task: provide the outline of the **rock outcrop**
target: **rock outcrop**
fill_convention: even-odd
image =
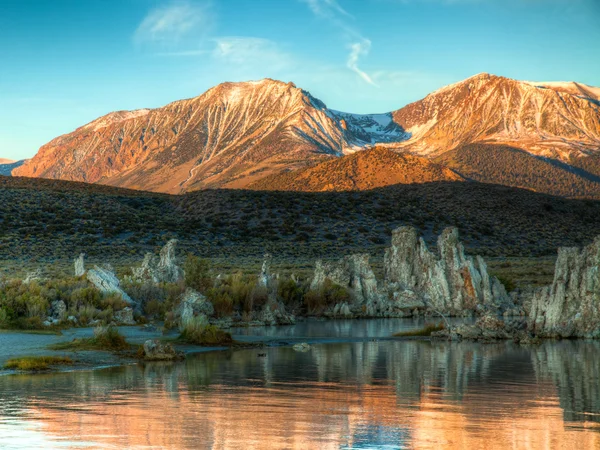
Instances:
[[[163,343],[158,340],[147,340],[143,346],[143,359],[147,361],[171,361],[184,359],[183,353],[176,351],[172,345],[168,343]]]
[[[82,253],[74,260],[74,269],[75,277],[80,277],[84,275],[86,271],[85,268],[85,255],[86,254]]]
[[[271,265],[272,261],[272,255],[268,253],[264,255],[263,266],[262,264],[261,273],[259,276],[258,285],[267,288],[269,288],[272,283],[273,277],[270,270]]]
[[[174,283],[180,281],[184,276],[184,272],[176,263],[175,249],[178,241],[174,239],[168,242],[161,250],[159,256],[154,255],[150,253],[146,254],[140,268],[132,268],[133,276],[133,280],[140,282],[150,282],[159,283],[163,282],[170,283]]]
[[[348,311],[374,316],[378,314],[386,302],[379,292],[376,277],[370,266],[368,254],[357,254],[347,256],[335,262],[329,262],[317,261],[314,276],[310,286],[311,290],[319,290],[324,286],[327,280],[346,288],[351,292],[352,298],[351,304],[342,304],[334,306],[338,316],[348,316]]]
[[[465,255],[464,248],[459,241],[457,228],[447,228],[438,239],[438,250],[437,254],[430,251],[423,239],[418,237],[415,229],[410,227],[400,227],[393,232],[392,245],[385,253],[384,262],[385,284],[394,307],[411,309],[417,307],[423,307],[449,315],[462,315],[466,312],[478,312],[483,313],[487,311],[502,312],[513,307],[512,302],[504,287],[498,279],[489,275],[485,261],[480,257],[473,258]]]
[[[53,319],[60,321],[66,319],[67,311],[67,306],[63,300],[56,300],[51,303],[51,307],[50,312]]]
[[[542,337],[583,338],[600,338],[600,235],[592,244],[582,249],[574,248],[560,248],[558,253],[553,284],[538,290],[533,296],[529,317],[529,328],[537,335]]]
[[[207,300],[205,296],[192,289],[187,289],[182,297],[179,305],[175,311],[175,318],[180,331],[184,330],[186,326],[198,316],[211,317],[214,313],[214,308],[211,302]]]
[[[132,307],[135,303],[128,294],[124,292],[120,286],[120,282],[114,273],[111,267],[107,266],[103,267],[96,266],[87,272],[87,278],[97,289],[103,293],[115,293],[120,295],[125,303]]]
[[[117,324],[122,325],[135,325],[136,323],[134,317],[133,310],[131,307],[127,307],[114,313],[114,320]]]
[[[42,269],[39,268],[35,270],[35,271],[27,273],[27,274],[24,280],[23,279],[23,284],[29,284],[33,282],[42,282],[47,280],[47,279],[42,270]]]
[[[287,311],[285,305],[279,301],[278,294],[278,276],[271,273],[272,255],[268,253],[264,255],[263,264],[258,278],[257,287],[264,290],[267,297],[267,301],[262,310],[258,312],[258,320],[268,325],[289,325],[295,323],[295,317]]]

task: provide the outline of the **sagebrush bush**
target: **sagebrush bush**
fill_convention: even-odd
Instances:
[[[287,279],[279,282],[278,287],[278,295],[285,305],[293,309],[297,307],[302,304],[305,293],[304,289],[298,282],[291,278]]]
[[[310,314],[320,314],[326,309],[340,303],[349,302],[351,299],[351,294],[349,289],[334,283],[331,280],[327,279],[320,290],[309,290],[304,297],[304,302]]]
[[[180,338],[191,344],[200,345],[222,345],[232,343],[232,338],[230,333],[224,331],[213,325],[207,325],[203,318],[198,317],[187,323]]]
[[[185,280],[186,285],[198,291],[203,292],[211,288],[213,284],[213,281],[210,272],[210,266],[208,261],[206,260],[190,254],[188,255],[184,264]]]
[[[7,328],[26,329],[30,330],[44,328],[43,322],[50,313],[52,303],[59,300],[64,302],[67,308],[67,316],[75,316],[83,326],[97,319],[107,322],[112,320],[113,312],[123,309],[126,305],[120,296],[115,294],[102,294],[85,279],[70,277],[65,277],[27,283],[17,280],[10,281],[0,285],[0,327]]]

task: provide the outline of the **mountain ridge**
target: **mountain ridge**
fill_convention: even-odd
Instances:
[[[600,168],[600,89],[574,82],[525,82],[483,73],[434,91],[423,99],[392,112],[380,114],[352,114],[330,109],[320,100],[293,84],[270,79],[237,83],[223,83],[194,98],[176,101],[159,108],[110,113],[44,145],[35,157],[14,171],[15,175],[73,180],[168,193],[179,193],[209,188],[245,188],[264,178],[292,171],[300,171],[323,162],[377,146],[428,158],[434,162],[443,154],[469,144],[490,144],[518,149],[536,157],[556,161],[585,171],[587,166]],[[600,185],[583,189],[600,193]]]

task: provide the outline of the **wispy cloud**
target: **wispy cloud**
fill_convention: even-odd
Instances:
[[[371,49],[372,44],[370,40],[362,35],[350,22],[355,18],[348,12],[335,0],[299,0],[308,6],[315,16],[328,21],[331,25],[340,30],[349,42],[349,52],[346,65],[352,71],[360,77],[365,82],[373,86],[377,86],[370,75],[360,68],[359,64],[361,57],[368,56]]]
[[[207,33],[211,27],[212,23],[212,19],[210,11],[210,4],[205,2],[201,3],[197,3],[185,0],[176,0],[169,3],[151,10],[148,13],[138,27],[134,35],[134,41],[139,44],[151,43],[167,47],[178,44],[184,39],[191,37],[197,38]]]
[[[274,71],[288,67],[292,62],[292,57],[280,48],[278,44],[270,40],[256,37],[240,37],[232,36],[230,37],[221,37],[214,39],[215,47],[212,53],[213,57],[223,62],[236,65],[247,66],[265,65]]]
[[[373,81],[372,77],[365,72],[359,68],[358,64],[360,56],[364,55],[368,55],[371,47],[371,40],[365,39],[361,42],[356,42],[351,45],[351,52],[348,58],[347,65],[349,69],[350,69],[358,75],[365,81],[374,86],[378,85]]]
[[[342,8],[336,0],[300,0],[304,3],[306,3],[314,14],[323,17],[330,17],[335,16],[336,13],[349,17],[353,17],[346,10]]]

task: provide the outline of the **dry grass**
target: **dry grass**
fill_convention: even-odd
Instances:
[[[91,338],[74,339],[73,341],[54,344],[48,347],[50,350],[69,351],[110,351],[114,352],[125,351],[131,349],[131,346],[115,327],[103,327],[95,330],[95,336]]]
[[[52,366],[68,365],[74,363],[71,359],[67,357],[43,356],[37,357],[28,357],[14,358],[7,361],[4,366],[5,369],[24,371],[33,372],[50,370]]]

